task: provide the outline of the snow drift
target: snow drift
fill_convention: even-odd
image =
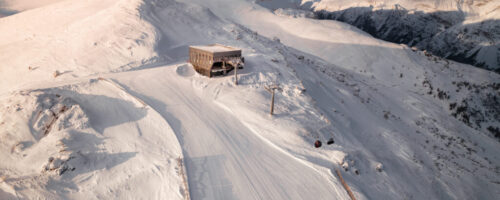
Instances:
[[[132,99],[124,100],[120,91],[106,82],[94,80],[88,83],[54,88],[18,92],[2,97],[2,114],[1,123],[1,158],[5,161],[0,164],[2,180],[0,190],[4,191],[3,199],[14,199],[49,198],[53,199],[76,198],[100,198],[104,196],[119,198],[135,197],[140,198],[150,197],[153,193],[157,198],[182,199],[184,188],[177,159],[182,157],[176,138],[166,123],[148,108],[143,108]],[[140,190],[135,189],[139,185],[143,185]]]

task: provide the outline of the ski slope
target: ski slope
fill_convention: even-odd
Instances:
[[[500,127],[496,98],[499,94],[499,74],[439,58],[407,47],[378,40],[348,24],[275,14],[272,9],[297,6],[297,1],[197,0],[163,0],[71,1],[66,0],[27,5],[24,11],[0,19],[0,56],[0,159],[8,161],[0,163],[0,199],[123,199],[350,199],[334,172],[338,168],[357,199],[493,199],[500,194],[499,144],[487,127]],[[233,74],[223,77],[207,78],[196,73],[188,62],[188,45],[219,43],[241,48],[245,57],[245,68],[239,71],[239,85],[235,85]],[[282,88],[276,94],[275,116],[268,116],[270,96],[265,87],[276,83]],[[312,147],[316,139],[324,142],[321,148]],[[325,145],[330,138],[336,140],[333,145]],[[477,114],[468,115],[469,108]]]
[[[127,86],[130,91],[156,110],[172,125],[182,145],[189,177],[190,194],[192,199],[307,199],[312,196],[316,199],[330,199],[331,197],[348,198],[341,185],[331,182],[309,164],[299,160],[287,153],[270,145],[256,135],[239,120],[237,115],[233,115],[222,109],[209,99],[204,98],[189,88],[193,87],[190,78],[179,75],[175,66],[163,66],[156,69],[130,73],[123,75],[113,75],[119,83]],[[194,75],[194,71],[190,69],[189,74]],[[186,88],[180,91],[175,88]],[[159,88],[153,91],[149,88]]]

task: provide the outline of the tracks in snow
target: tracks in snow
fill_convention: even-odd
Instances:
[[[174,69],[154,69],[128,76],[115,76],[117,81],[126,86],[127,91],[141,99],[156,110],[169,122],[181,144],[185,158],[191,197],[195,199],[328,199],[334,197],[346,197],[345,192],[334,187],[332,183],[315,170],[271,146],[256,135],[232,115],[220,109],[213,102],[200,98],[192,89],[191,81],[176,74]]]
[[[106,75],[107,78],[98,78],[98,80],[106,82],[124,93],[125,100],[131,101],[139,107],[150,108],[168,123],[177,136],[182,148],[189,186],[189,195],[194,199],[329,199],[333,197],[348,198],[343,190],[339,190],[325,177],[313,168],[269,144],[250,130],[230,113],[221,109],[213,102],[200,98],[193,89],[191,81],[187,78],[179,76],[175,73],[175,69],[167,68],[152,69]]]

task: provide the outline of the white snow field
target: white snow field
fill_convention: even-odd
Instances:
[[[496,199],[500,194],[500,144],[494,134],[500,125],[500,74],[435,57],[427,53],[376,39],[354,27],[343,23],[274,14],[273,9],[295,6],[300,1],[276,0],[259,1],[241,0],[63,0],[59,1],[5,1],[9,5],[22,5],[18,13],[0,18],[0,157],[0,199],[350,199],[334,170],[339,169],[357,199]],[[188,46],[218,43],[242,48],[246,67],[239,71],[239,84],[235,86],[233,71],[227,76],[209,78],[197,74],[188,62]],[[270,95],[264,87],[278,83],[274,116],[269,115]],[[314,148],[313,142],[321,140],[323,147]],[[326,144],[333,137],[335,144]]]

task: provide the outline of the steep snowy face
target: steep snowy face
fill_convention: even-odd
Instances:
[[[494,71],[500,72],[500,17],[500,1],[435,1],[431,0],[415,1],[394,0],[382,1],[350,1],[334,0],[312,1],[303,0],[300,8],[314,11],[317,19],[333,19],[351,24],[369,33],[375,37],[391,42],[404,44],[428,51],[438,56]]]
[[[403,9],[428,12],[447,11],[457,11],[463,13],[469,17],[496,18],[500,17],[497,13],[500,5],[499,1],[489,0],[380,0],[382,1],[369,0],[302,0],[300,5],[320,10],[335,11],[358,7],[372,7],[375,9]]]
[[[349,8],[345,10],[331,12],[325,11],[316,12],[317,19],[333,19],[351,24],[369,33],[375,37],[392,42],[405,44],[419,48],[430,52],[441,57],[473,65],[490,70],[500,72],[500,20],[489,19],[484,21],[479,21],[471,23],[465,23],[465,14],[456,11],[427,13],[418,11],[400,10],[402,9],[390,10],[374,10],[368,6],[361,8]]]
[[[362,7],[371,7],[378,10],[381,9],[405,9],[415,11],[431,12],[442,11],[456,11],[461,12],[471,17],[478,18],[476,17],[499,18],[497,13],[500,5],[499,1],[489,0],[259,0],[257,3],[271,9],[286,8],[292,8],[296,9],[299,8],[319,10],[334,11],[344,10],[349,8]]]

